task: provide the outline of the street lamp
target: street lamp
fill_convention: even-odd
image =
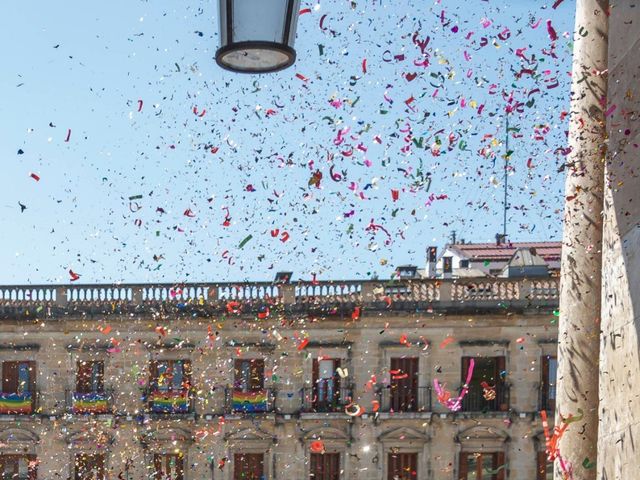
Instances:
[[[278,71],[291,66],[295,61],[296,53],[293,48],[299,11],[300,0],[219,0],[219,10],[221,46],[216,53],[216,62],[223,68],[234,72],[251,73],[266,73]]]

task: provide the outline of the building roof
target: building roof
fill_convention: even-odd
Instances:
[[[530,248],[518,248],[506,266],[513,267],[521,267],[542,266],[546,266],[547,264],[543,258],[538,255],[533,253]]]
[[[500,245],[493,243],[477,243],[451,244],[446,247],[457,252],[463,257],[473,260],[480,260],[501,261],[508,262],[518,249],[534,249],[536,255],[548,262],[560,260],[562,242],[508,242]]]

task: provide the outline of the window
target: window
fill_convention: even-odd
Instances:
[[[151,411],[155,413],[172,413],[176,414],[187,413],[191,410],[191,400],[189,391],[191,383],[191,362],[188,360],[163,360],[159,361],[152,361],[150,367],[150,382],[149,403]]]
[[[554,356],[543,356],[541,363],[542,367],[541,369],[542,373],[541,386],[541,402],[540,409],[543,410],[555,411],[556,389],[557,363],[557,358]]]
[[[72,396],[72,412],[78,414],[95,414],[108,413],[109,407],[109,403],[108,398],[104,390],[104,361],[78,361],[76,372],[76,386]]]
[[[264,388],[264,359],[239,359],[235,361],[234,382],[234,387],[236,390],[247,391],[258,391]]]
[[[500,356],[496,357],[462,357],[462,378],[461,383],[465,382],[471,358],[474,358],[475,366],[472,379],[469,385],[469,390],[463,401],[463,411],[479,412],[484,411],[504,411],[508,410],[508,405],[506,393],[506,387],[503,380],[503,373],[505,370],[505,357]]]
[[[98,393],[104,392],[104,361],[77,361],[76,380],[76,392],[81,394]]]
[[[167,392],[188,390],[190,386],[191,374],[191,362],[188,360],[163,360],[161,361],[155,361],[151,362],[151,385],[153,391]]]
[[[505,473],[505,464],[504,453],[500,452],[484,453],[475,453],[462,451],[460,455],[460,460],[458,480],[504,480],[506,476]]]
[[[418,453],[398,453],[390,452],[388,455],[388,480],[418,480],[418,469],[417,465],[418,457]]]
[[[548,460],[546,452],[544,450],[538,452],[537,459],[537,473],[536,480],[553,480],[554,466],[554,462]]]
[[[260,453],[241,453],[234,455],[234,480],[264,480],[264,454]]]
[[[336,411],[340,406],[341,387],[340,376],[336,373],[341,364],[341,359],[323,359],[313,358],[312,377],[313,380],[312,403],[313,410],[317,412],[329,412]]]
[[[467,259],[461,259],[459,263],[459,267],[462,269],[463,268],[469,268],[470,264],[470,261]]]
[[[400,412],[410,412],[417,411],[418,404],[417,400],[418,392],[418,383],[419,363],[417,357],[406,357],[402,358],[391,358],[390,375],[390,407],[393,411]]]
[[[75,456],[75,480],[105,480],[105,455],[101,453],[77,453]]]
[[[232,394],[232,408],[234,411],[249,412],[263,412],[267,411],[267,394],[264,388],[264,373],[265,365],[263,359],[236,359],[234,367],[234,386]]]
[[[312,453],[310,459],[310,480],[340,480],[340,453]]]
[[[37,463],[35,455],[0,455],[0,480],[37,480]]]
[[[0,413],[5,414],[29,414],[33,412],[35,399],[35,395],[36,363],[32,361],[7,361],[2,363],[2,393],[0,396]]]
[[[184,480],[184,459],[182,454],[177,454],[154,454],[154,462],[155,480]]]

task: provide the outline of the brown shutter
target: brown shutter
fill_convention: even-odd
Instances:
[[[234,387],[236,388],[240,388],[241,384],[242,376],[241,378],[242,373],[242,369],[244,362],[244,360],[240,359],[236,359],[234,362]]]
[[[537,469],[536,480],[546,480],[547,468],[547,456],[545,451],[537,451]]]
[[[317,357],[314,357],[312,363],[312,384],[315,386],[319,380],[319,362]]]
[[[104,392],[104,361],[94,361],[93,364],[94,365],[92,369],[95,369],[96,375],[96,387],[98,392]]]
[[[505,456],[504,452],[498,452],[494,454],[494,470],[504,466],[504,468],[502,468],[498,471],[497,475],[494,475],[494,480],[505,480],[506,476]]]
[[[4,393],[16,393],[18,390],[18,368],[19,362],[7,361],[2,363],[3,384],[2,388]]]
[[[183,384],[182,389],[186,389],[190,388],[192,379],[192,365],[190,360],[183,360],[182,362],[183,374]]]
[[[76,378],[76,393],[91,393],[91,382],[92,366],[92,362],[77,361]]]
[[[149,362],[149,386],[152,391],[158,389],[158,363],[155,359]]]
[[[258,390],[262,390],[264,387],[264,378],[265,364],[264,359],[253,359],[250,364],[250,369],[249,390],[255,391]]]
[[[27,455],[28,460],[33,466],[28,470],[29,480],[37,480],[37,470],[36,455]]]
[[[163,461],[162,455],[158,454],[154,454],[154,459],[153,457],[154,465],[155,479],[158,480],[162,480],[163,464],[162,459]]]
[[[468,453],[463,451],[459,455],[459,470],[457,480],[467,480],[468,474]]]
[[[500,411],[508,411],[508,404],[506,388],[505,381],[506,376],[502,376],[500,372],[506,371],[506,358],[503,356],[495,357],[496,372],[495,372],[496,398],[498,402],[497,409]]]

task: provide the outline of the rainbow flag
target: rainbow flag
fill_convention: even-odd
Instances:
[[[80,414],[96,414],[107,413],[109,410],[107,394],[95,392],[91,393],[80,393],[74,392],[73,397],[73,405],[72,407],[73,413]]]
[[[0,393],[0,414],[31,414],[33,411],[32,394],[27,392],[23,393]]]
[[[148,398],[150,405],[151,411],[155,413],[189,413],[189,400],[188,391],[161,392],[156,391],[150,393]]]
[[[234,390],[232,396],[232,407],[234,411],[249,412],[257,413],[258,412],[267,412],[267,394],[265,390],[243,392],[239,390]]]

